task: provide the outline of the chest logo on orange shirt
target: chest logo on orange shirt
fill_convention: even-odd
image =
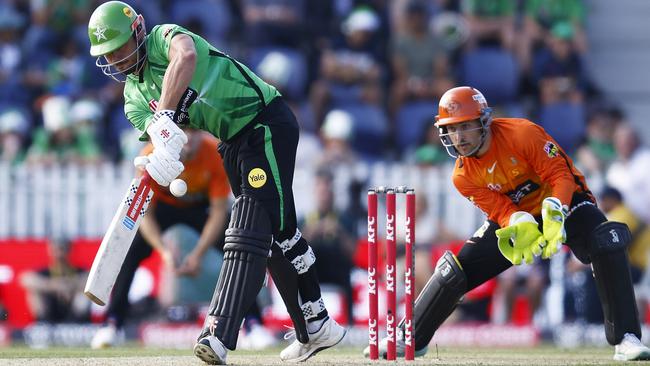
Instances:
[[[536,183],[531,180],[527,180],[527,181],[519,185],[512,191],[505,193],[511,200],[514,204],[518,204],[525,196],[539,189],[540,185]]]
[[[496,183],[488,183],[487,187],[491,190],[496,192],[500,192],[502,188],[502,186],[500,184]]]
[[[496,160],[489,169],[488,167],[487,170],[487,171],[489,174],[493,174],[495,168],[497,164]]]
[[[248,181],[251,187],[255,188],[259,188],[261,187],[266,183],[267,179],[267,175],[263,169],[259,168],[252,168],[248,175]]]

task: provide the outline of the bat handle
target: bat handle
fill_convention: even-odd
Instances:
[[[143,170],[143,174],[141,180],[142,183],[149,186],[151,183],[152,179],[148,172],[145,170]]]
[[[145,169],[144,171],[140,182],[146,186],[151,186],[153,180],[149,174]],[[185,193],[187,188],[186,187],[186,182],[181,179],[177,178],[175,180],[181,181],[184,186],[185,184],[185,188],[181,193],[177,193],[173,192],[172,188],[170,186],[170,190],[172,190],[172,194],[177,197],[183,196]]]

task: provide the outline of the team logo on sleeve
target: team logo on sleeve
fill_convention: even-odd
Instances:
[[[127,17],[131,18],[133,13],[132,12],[130,8],[129,7],[125,7],[123,8],[123,12]]]
[[[548,140],[544,146],[544,150],[549,158],[553,158],[559,155],[559,150],[557,146],[552,142]]]
[[[263,186],[266,182],[267,180],[267,175],[263,169],[259,168],[253,168],[248,174],[248,181],[250,185],[254,188],[259,188]]]

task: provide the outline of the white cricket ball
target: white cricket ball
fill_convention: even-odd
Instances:
[[[187,191],[187,186],[186,182],[181,179],[174,179],[170,184],[169,188],[171,193],[176,197],[180,197],[184,195]]]

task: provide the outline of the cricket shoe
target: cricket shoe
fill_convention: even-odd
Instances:
[[[92,349],[100,349],[112,347],[118,345],[123,344],[125,340],[125,335],[123,329],[118,329],[114,324],[109,324],[102,327],[97,330],[92,339],[90,345]]]
[[[395,355],[400,358],[405,356],[405,347],[406,349],[405,341],[401,337],[397,337],[395,345],[396,350]],[[388,338],[384,338],[379,341],[378,347],[378,354],[379,358],[383,359],[387,359],[387,350]],[[414,350],[414,357],[421,357],[425,355],[428,351],[428,347],[425,347],[419,350]],[[364,357],[369,358],[370,356],[370,348],[368,345],[363,352]]]
[[[226,363],[227,350],[220,340],[216,337],[210,335],[202,338],[196,343],[193,349],[194,355],[209,365],[225,365]]]
[[[650,348],[646,347],[634,334],[630,333],[626,333],[623,338],[623,340],[619,344],[615,346],[615,354],[613,359],[617,361],[629,361],[646,360],[650,360]]]
[[[328,317],[323,323],[321,327],[317,332],[309,334],[309,340],[307,344],[300,343],[297,339],[282,351],[280,355],[281,360],[289,362],[301,362],[306,360],[317,353],[323,350],[331,347],[337,344],[343,339],[346,334],[347,330],[336,322],[333,318]],[[285,339],[295,338],[295,331],[291,331],[285,335]]]

